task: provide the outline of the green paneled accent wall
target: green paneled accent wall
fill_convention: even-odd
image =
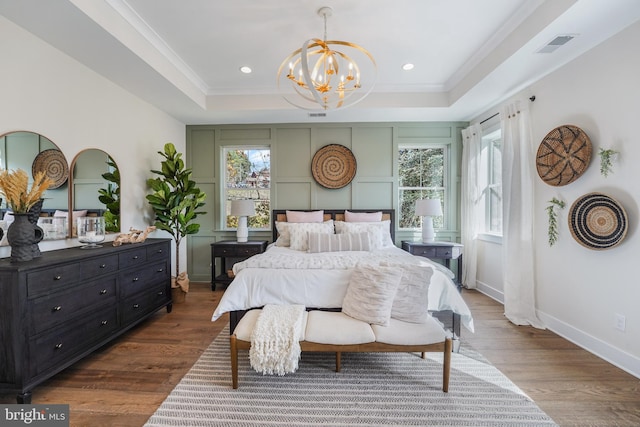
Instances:
[[[199,125],[187,126],[186,151],[187,166],[193,169],[193,176],[202,190],[207,193],[206,215],[199,217],[201,226],[200,234],[188,237],[188,272],[191,280],[209,282],[211,278],[210,243],[222,240],[235,240],[235,230],[225,230],[220,196],[224,194],[222,186],[224,181],[222,151],[224,146],[250,146],[265,145],[271,147],[271,197],[272,209],[354,209],[397,208],[398,194],[397,154],[399,145],[404,143],[416,145],[443,144],[447,147],[449,167],[447,203],[451,208],[446,222],[452,225],[446,230],[438,230],[438,240],[460,241],[458,204],[459,203],[461,144],[460,130],[468,124],[463,122],[427,122],[423,123],[345,123],[246,125]],[[352,150],[357,162],[357,171],[353,181],[342,189],[327,189],[317,184],[311,173],[311,161],[316,151],[327,144],[341,144]],[[396,241],[418,239],[421,230],[396,230]],[[250,239],[272,240],[270,231],[250,231]]]

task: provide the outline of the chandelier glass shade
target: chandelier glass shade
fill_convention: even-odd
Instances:
[[[325,33],[324,40],[315,38],[305,41],[302,46],[287,57],[282,63],[278,71],[278,86],[286,100],[293,105],[299,108],[311,110],[324,110],[344,108],[355,104],[367,96],[373,88],[377,74],[377,67],[373,56],[364,48],[354,43],[343,41],[326,41],[326,18],[331,15],[331,8],[323,7],[317,13],[324,17]]]

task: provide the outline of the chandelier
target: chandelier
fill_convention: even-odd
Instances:
[[[356,44],[344,41],[327,41],[327,17],[332,15],[332,9],[328,7],[323,7],[318,10],[318,14],[324,18],[324,36],[323,40],[315,38],[305,41],[302,46],[287,57],[282,63],[278,71],[278,86],[287,102],[299,108],[310,110],[324,109],[324,110],[344,108],[355,104],[367,96],[373,88],[377,73],[377,68],[374,58],[367,50]],[[366,75],[363,75],[360,63],[366,67]]]

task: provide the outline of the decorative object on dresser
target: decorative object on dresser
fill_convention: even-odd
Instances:
[[[554,129],[547,134],[540,144],[536,156],[536,166],[538,174],[543,181],[552,186],[564,186],[578,179],[585,171],[589,165],[592,155],[592,145],[590,139],[583,130],[576,126],[570,125],[563,125]]]
[[[442,260],[446,268],[450,268],[450,263],[452,259],[457,259],[457,269],[456,276],[454,281],[459,291],[461,290],[463,245],[458,243],[436,241],[429,243],[425,243],[406,241],[402,241],[401,245],[402,249],[414,255],[432,259]],[[447,327],[451,327],[452,332],[459,338],[461,331],[460,324],[461,322],[460,315],[447,310],[437,312],[433,312],[434,317],[438,317]]]
[[[15,219],[8,228],[7,237],[11,248],[11,262],[18,262],[29,261],[41,255],[37,243],[42,240],[44,234],[42,229],[31,222],[29,211],[35,205],[42,207],[42,194],[53,185],[53,180],[47,177],[44,171],[37,172],[33,179],[33,183],[30,190],[28,174],[20,168],[11,172],[6,170],[0,171],[0,192],[4,197]]]
[[[104,217],[90,217],[86,216],[77,218],[77,231],[78,241],[83,244],[82,249],[92,249],[102,247],[101,243],[105,240],[105,221]]]
[[[417,216],[423,217],[422,228],[422,239],[423,243],[429,243],[435,241],[435,233],[433,225],[433,217],[443,215],[441,201],[438,199],[421,199],[416,201],[415,212]]]
[[[247,199],[241,200],[232,200],[231,202],[230,215],[238,217],[238,222],[236,234],[237,236],[237,243],[248,242],[248,232],[247,217],[255,215],[255,204],[253,200]]]
[[[250,241],[242,243],[234,241],[220,241],[211,244],[211,273],[212,281],[211,288],[215,291],[216,282],[226,286],[230,284],[233,279],[233,265],[250,257],[265,252],[268,242],[266,241]],[[216,276],[216,258],[220,258],[220,274]]]
[[[163,151],[158,152],[165,160],[161,162],[161,170],[150,170],[159,177],[147,179],[147,183],[154,192],[146,196],[155,214],[155,225],[158,229],[167,231],[175,241],[175,271],[172,287],[179,287],[184,290],[188,290],[188,278],[185,274],[183,282],[187,286],[180,286],[175,279],[181,274],[179,261],[180,257],[179,249],[182,240],[185,236],[198,233],[201,225],[194,222],[198,216],[207,213],[198,209],[205,205],[206,194],[196,187],[196,182],[191,179],[192,169],[186,168],[182,157],[182,153],[178,153],[173,143],[166,143]]]
[[[170,313],[172,306],[170,291],[170,239],[149,239],[138,245],[117,247],[107,246],[86,252],[78,247],[45,252],[39,259],[17,265],[4,258],[0,262],[0,340],[3,344],[0,348],[0,389],[7,392],[16,391],[18,403],[31,403],[31,389],[125,332],[164,306]]]

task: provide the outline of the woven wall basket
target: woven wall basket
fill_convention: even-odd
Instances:
[[[623,207],[616,201],[607,195],[599,193],[589,193],[581,197],[574,202],[570,209],[568,221],[572,235],[579,244],[590,249],[599,250],[609,249],[618,245],[626,236],[628,225],[627,215]]]
[[[578,127],[571,125],[563,125],[554,129],[545,136],[538,149],[536,157],[536,168],[541,179],[548,184],[554,186],[561,186],[569,184],[579,178],[587,168],[592,156],[592,144],[587,135]]]
[[[48,149],[42,151],[37,155],[32,164],[32,176],[35,176],[37,172],[44,171],[47,176],[54,181],[54,184],[48,188],[50,189],[54,189],[59,187],[67,181],[69,172],[67,163],[63,153],[57,149]]]
[[[355,156],[347,147],[336,144],[330,144],[319,149],[312,158],[312,174],[317,183],[325,188],[334,189],[342,188],[350,183],[353,179],[356,173],[357,167]]]

